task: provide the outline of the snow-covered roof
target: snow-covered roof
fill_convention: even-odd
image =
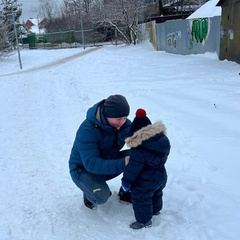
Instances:
[[[41,19],[31,18],[28,20],[31,21],[34,25],[28,30],[31,31],[33,33],[40,34],[45,32],[45,30],[41,28],[39,28],[39,24],[42,20]]]
[[[39,25],[37,24],[41,21],[38,19],[34,18],[30,18],[29,21],[30,21],[35,25]]]
[[[217,16],[221,16],[221,7],[217,6],[216,6],[219,1],[220,0],[211,0],[207,2],[198,9],[187,18],[187,19],[198,18],[212,17]]]
[[[33,33],[40,34],[45,33],[45,30],[40,28],[37,26],[33,26],[28,30],[31,31]]]

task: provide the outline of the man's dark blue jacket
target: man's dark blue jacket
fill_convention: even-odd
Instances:
[[[76,182],[78,177],[77,176],[78,169],[85,169],[87,172],[100,175],[110,175],[119,174],[123,172],[125,165],[125,158],[119,158],[119,152],[125,144],[125,140],[130,134],[130,130],[131,122],[128,118],[123,126],[118,131],[109,125],[103,113],[103,104],[105,100],[103,100],[96,104],[88,110],[86,118],[80,126],[76,134],[76,137],[72,149],[69,161],[70,174],[74,182]]]

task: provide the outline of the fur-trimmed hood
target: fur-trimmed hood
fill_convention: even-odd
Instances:
[[[132,148],[132,147],[134,148],[142,144],[142,142],[147,140],[155,136],[156,135],[161,133],[166,134],[166,128],[164,124],[161,122],[159,121],[151,125],[149,125],[135,132],[132,136],[125,139],[126,144],[130,147]]]

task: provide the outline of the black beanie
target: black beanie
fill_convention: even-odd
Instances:
[[[140,108],[136,112],[136,116],[133,121],[131,125],[131,134],[134,134],[135,132],[148,125],[151,125],[151,121],[150,120],[146,115],[147,115],[145,110]]]
[[[103,109],[105,117],[112,118],[116,118],[125,117],[129,115],[130,109],[129,105],[125,97],[117,94],[118,95],[112,95],[107,98],[104,103],[103,108],[105,109]]]

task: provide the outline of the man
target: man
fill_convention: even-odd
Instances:
[[[87,208],[95,209],[97,204],[105,204],[111,195],[111,192],[106,182],[122,173],[125,167],[128,163],[130,152],[130,150],[120,151],[124,145],[126,137],[130,136],[130,131],[131,121],[127,117],[129,114],[130,109],[126,99],[123,95],[115,94],[97,103],[88,110],[86,118],[80,126],[77,132],[75,140],[72,149],[69,161],[70,174],[73,181],[83,192],[84,203]],[[130,202],[130,192],[125,193],[120,187],[119,195],[121,200]]]

